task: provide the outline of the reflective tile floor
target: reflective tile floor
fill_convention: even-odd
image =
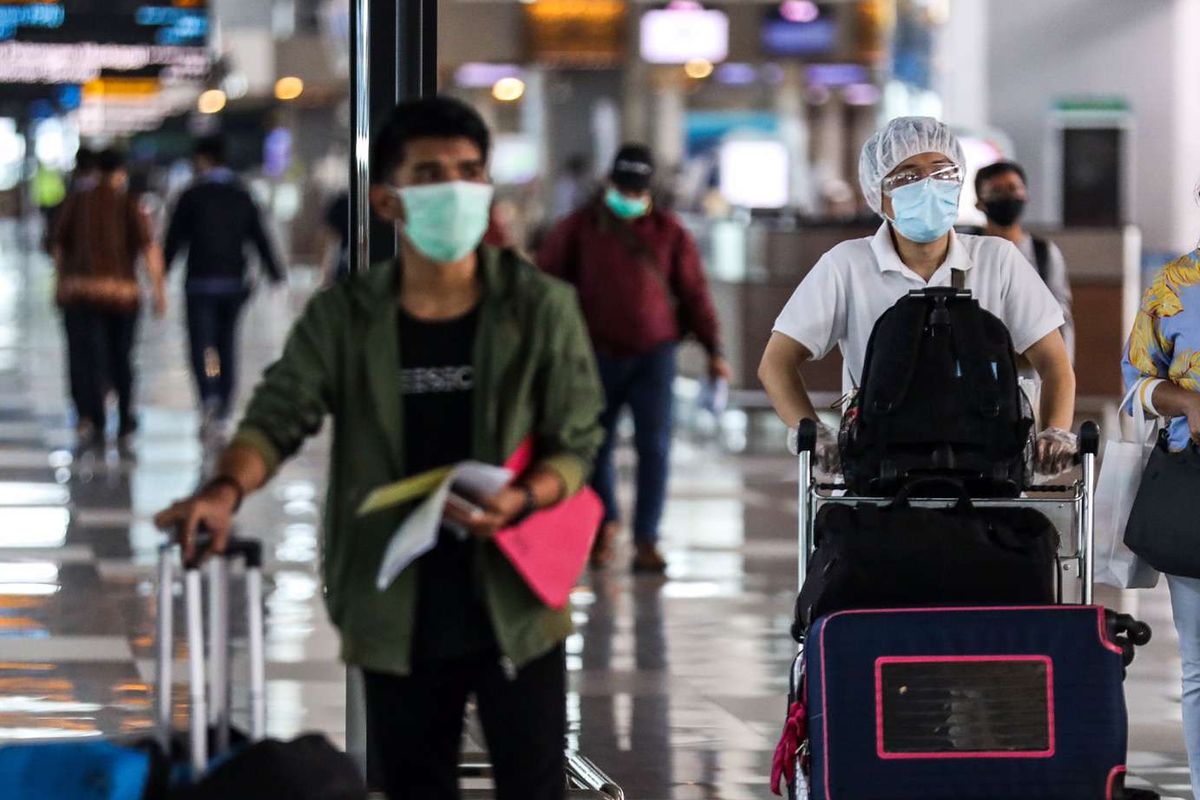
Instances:
[[[149,522],[153,512],[195,486],[203,463],[177,307],[164,321],[142,320],[138,353],[142,425],[135,463],[121,463],[114,454],[73,460],[63,381],[61,333],[49,300],[52,281],[44,259],[28,255],[11,230],[0,228],[0,741],[146,733],[152,720],[154,566],[159,538]],[[635,579],[622,570],[589,577],[574,597],[579,633],[569,642],[571,743],[615,778],[635,800],[769,798],[766,778],[782,714],[792,647],[787,631],[795,588],[795,483],[789,459],[777,454],[737,454],[701,436],[686,436],[675,449],[673,490],[664,536],[671,569],[666,579]],[[268,730],[279,737],[317,728],[340,742],[346,737],[344,671],[336,659],[336,637],[325,616],[317,574],[317,525],[326,443],[317,439],[266,490],[248,501],[241,517],[241,533],[261,537],[267,546]],[[1102,598],[1151,622],[1157,634],[1130,672],[1131,764],[1139,785],[1153,784],[1167,796],[1191,798],[1180,731],[1178,664],[1165,589]],[[305,292],[294,287],[289,293],[262,293],[254,301],[243,329],[246,382],[276,353]]]

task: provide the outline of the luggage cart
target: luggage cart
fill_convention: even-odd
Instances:
[[[992,498],[971,499],[976,508],[1024,507],[1037,509],[1053,523],[1060,536],[1058,598],[1060,603],[1092,604],[1093,598],[1094,491],[1100,428],[1093,422],[1084,422],[1079,435],[1080,478],[1071,484],[1029,485],[1026,496],[1000,499]],[[818,510],[826,504],[890,504],[894,498],[871,498],[836,494],[845,487],[839,484],[817,482],[814,477],[813,462],[817,434],[816,423],[805,419],[799,427],[798,533],[798,587],[803,586],[807,573],[808,560],[815,548],[815,523]],[[909,502],[913,507],[948,508],[958,502],[957,498],[914,499]]]
[[[1094,582],[1094,495],[1100,430],[1094,422],[1084,422],[1079,433],[1080,477],[1070,484],[1042,484],[1029,486],[1025,495],[1017,498],[972,498],[972,504],[979,508],[1023,507],[1036,509],[1048,518],[1059,533],[1057,597],[1059,604],[1092,605]],[[815,549],[815,526],[818,509],[827,504],[890,504],[894,498],[844,496],[841,484],[818,482],[814,476],[813,461],[816,446],[817,426],[812,420],[803,420],[799,429],[799,447],[797,592],[805,583],[809,559]],[[809,796],[801,764],[807,754],[807,742],[795,752],[794,764],[796,779],[788,784],[788,795],[793,800],[803,800]],[[1127,615],[1116,615],[1118,622],[1127,632],[1132,645],[1143,645],[1150,640],[1150,628]],[[789,709],[804,681],[804,644],[801,640],[789,676]],[[912,498],[910,506],[928,508],[950,508],[958,502],[958,498]]]

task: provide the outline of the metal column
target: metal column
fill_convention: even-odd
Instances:
[[[379,123],[399,100],[437,94],[437,0],[351,0],[351,31],[350,36],[352,145],[350,171],[350,230],[354,238],[350,253],[350,268],[353,273],[367,269],[370,264],[394,258],[397,248],[394,229],[376,220],[370,210],[369,191],[371,176],[370,143]],[[347,671],[346,710],[346,749],[368,773],[365,697],[361,671],[350,667]]]

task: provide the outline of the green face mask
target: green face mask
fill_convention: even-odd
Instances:
[[[631,199],[614,188],[610,187],[606,192],[604,198],[607,207],[618,217],[625,220],[631,220],[645,215],[649,210],[651,201],[647,198],[637,199]]]
[[[405,205],[405,220],[402,231],[410,243],[422,254],[436,263],[453,263],[465,257],[479,245],[488,227],[493,190],[492,185],[463,181],[455,181],[393,190]]]

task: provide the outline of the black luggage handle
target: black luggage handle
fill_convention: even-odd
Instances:
[[[195,544],[195,554],[191,560],[185,560],[184,567],[185,571],[199,569],[204,555],[211,555],[229,560],[242,559],[247,569],[261,569],[263,561],[263,549],[260,541],[230,535],[227,541],[225,550],[221,553],[212,552],[212,537],[210,532],[202,526],[198,529]],[[177,535],[176,541],[180,540]]]
[[[802,453],[807,452],[811,453],[815,452],[817,437],[817,426],[816,421],[806,418],[799,421],[798,428],[798,453]]]
[[[971,512],[975,511],[970,494],[961,482],[947,477],[930,476],[912,479],[906,482],[903,486],[895,495],[890,507],[897,508],[910,508],[912,495],[917,488],[922,487],[940,486],[947,487],[953,490],[946,498],[956,500],[955,508],[961,512]]]

